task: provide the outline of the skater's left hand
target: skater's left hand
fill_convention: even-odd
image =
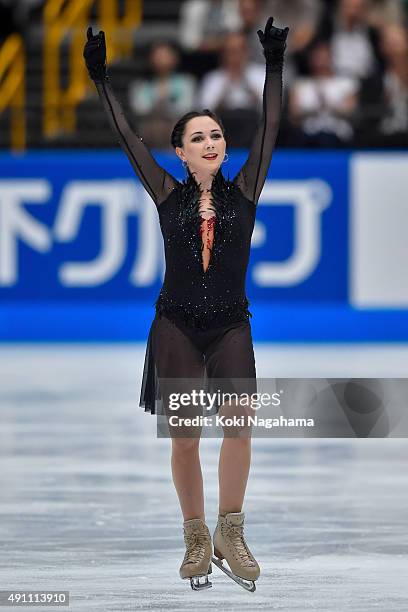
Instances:
[[[272,52],[272,53],[281,51],[283,52],[286,46],[286,41],[289,30],[289,28],[287,27],[283,29],[277,28],[273,26],[274,17],[269,17],[265,27],[265,31],[260,30],[259,29],[257,33],[260,41],[264,49],[265,57],[268,53]]]

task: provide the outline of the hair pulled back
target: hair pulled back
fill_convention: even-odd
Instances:
[[[225,131],[222,122],[218,116],[209,109],[205,109],[201,111],[191,111],[182,116],[178,121],[174,127],[171,134],[171,144],[174,148],[179,147],[183,147],[183,138],[185,131],[185,127],[188,122],[192,119],[198,117],[207,116],[211,118],[218,124],[221,129],[223,135],[225,135]]]

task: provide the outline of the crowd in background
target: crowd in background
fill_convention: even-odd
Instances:
[[[186,0],[181,7],[178,43],[156,40],[148,52],[150,74],[131,83],[129,90],[129,103],[140,130],[151,146],[168,148],[170,129],[182,113],[195,109],[210,108],[219,114],[224,124],[230,146],[247,148],[261,113],[265,65],[256,31],[263,28],[269,15],[274,16],[276,27],[290,26],[284,73],[283,113],[278,145],[292,147],[405,147],[408,141],[408,3],[403,0],[290,0]]]
[[[261,114],[265,67],[261,46],[256,31],[264,28],[267,18],[272,15],[277,27],[290,26],[283,78],[283,109],[278,147],[407,147],[408,137],[408,0],[186,0],[180,5],[178,26],[171,37],[154,41],[144,53],[147,68],[144,74],[128,83],[127,102],[138,130],[151,147],[168,148],[171,129],[178,118],[188,110],[210,108],[222,118],[230,147],[248,147]],[[13,31],[24,33],[33,18],[41,13],[45,0],[0,0],[0,43]]]

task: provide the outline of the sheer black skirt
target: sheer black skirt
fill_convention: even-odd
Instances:
[[[211,381],[215,379],[223,379],[223,388],[230,392],[251,394],[256,392],[256,371],[251,328],[248,320],[235,322],[225,326],[203,331],[197,331],[180,322],[173,322],[163,315],[156,315],[150,329],[147,343],[140,400],[140,406],[152,414],[163,415],[169,414],[168,407],[170,390],[162,379],[172,379],[172,391],[188,393],[191,389],[191,381],[203,380],[207,390],[212,390]],[[206,410],[205,414],[210,415],[218,412],[220,406],[215,406],[210,410]],[[180,379],[178,384],[174,379]]]

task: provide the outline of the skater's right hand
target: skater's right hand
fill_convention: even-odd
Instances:
[[[93,35],[92,27],[89,27],[87,31],[87,41],[84,48],[83,54],[88,71],[90,76],[95,82],[104,80],[106,73],[106,50],[105,35],[103,31],[100,31],[98,35]]]

